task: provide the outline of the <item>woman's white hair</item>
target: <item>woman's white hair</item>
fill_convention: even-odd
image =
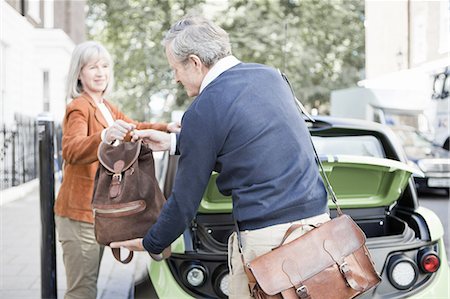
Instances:
[[[220,59],[232,54],[229,37],[226,31],[205,18],[198,16],[187,16],[182,19],[172,26],[166,35],[163,41],[163,45],[166,47],[170,46],[175,59],[180,62],[185,62],[189,56],[193,54],[199,57],[203,64],[209,67],[213,65]]]
[[[72,54],[72,56],[67,79],[67,99],[73,99],[80,96],[84,90],[81,82],[79,78],[82,68],[88,63],[95,60],[104,59],[108,62],[110,70],[109,79],[107,86],[103,92],[103,96],[111,92],[113,87],[114,82],[113,63],[111,56],[107,50],[100,44],[94,41],[86,41],[76,46]]]

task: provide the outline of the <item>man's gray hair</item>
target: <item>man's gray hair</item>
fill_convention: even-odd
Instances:
[[[80,96],[84,89],[79,78],[83,67],[88,63],[94,59],[104,59],[108,62],[110,69],[109,79],[108,84],[106,88],[103,93],[103,95],[109,94],[112,90],[114,84],[113,61],[109,53],[101,44],[94,41],[86,41],[76,46],[73,51],[67,79],[67,87],[66,99],[73,99]]]
[[[209,68],[222,58],[231,55],[231,46],[227,32],[221,28],[205,18],[197,16],[187,16],[182,19],[172,26],[166,35],[163,41],[163,45],[166,47],[170,46],[172,53],[177,61],[184,62],[188,59],[189,55],[193,54],[199,57],[203,64],[205,64]]]

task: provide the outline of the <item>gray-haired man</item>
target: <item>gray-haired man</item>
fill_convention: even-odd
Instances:
[[[242,239],[244,259],[249,261],[279,245],[285,232],[292,223],[322,223],[328,220],[326,192],[317,168],[308,130],[296,108],[290,89],[277,70],[263,65],[243,63],[232,56],[228,34],[221,28],[201,17],[186,17],[174,25],[167,34],[164,41],[168,61],[175,74],[175,80],[183,85],[189,96],[197,96],[183,116],[181,133],[175,138],[165,133],[149,130],[135,132],[135,138],[141,138],[150,143],[154,150],[171,150],[180,154],[178,169],[172,194],[165,205],[158,220],[143,239],[112,243],[111,247],[123,246],[133,250],[146,250],[153,255],[159,254],[183,232],[195,215],[212,171],[220,172],[216,184],[223,194],[233,196],[233,217],[238,223]],[[250,298],[247,281],[238,250],[236,233],[229,238],[230,298]],[[304,233],[300,228],[294,237]]]

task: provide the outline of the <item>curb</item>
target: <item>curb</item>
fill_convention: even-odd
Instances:
[[[17,186],[13,187],[3,190],[0,191],[0,206],[4,206],[3,205],[16,200],[22,198],[31,192],[37,190],[39,186],[39,179],[35,179]]]

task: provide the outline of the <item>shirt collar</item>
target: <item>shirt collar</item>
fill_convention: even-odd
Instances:
[[[208,72],[205,76],[201,84],[199,92],[200,94],[204,89],[208,85],[215,79],[224,72],[241,62],[236,57],[232,55],[231,55],[221,59],[215,64],[213,66]]]

